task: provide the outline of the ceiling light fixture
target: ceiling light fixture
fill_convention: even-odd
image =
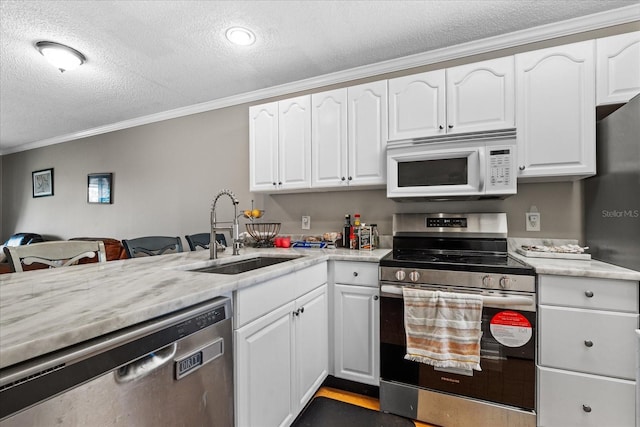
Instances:
[[[39,41],[34,45],[45,58],[50,63],[62,72],[74,69],[86,62],[86,57],[80,52],[68,46],[54,42],[48,41]]]
[[[239,27],[231,27],[226,32],[226,36],[228,40],[235,44],[243,46],[247,46],[252,44],[256,41],[256,37],[253,32],[245,28]]]

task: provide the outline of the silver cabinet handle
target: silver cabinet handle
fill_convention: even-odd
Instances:
[[[524,169],[525,171],[526,166],[522,165],[520,167],[519,165],[519,170],[523,171]]]
[[[358,272],[353,272],[353,276],[356,277],[358,276]]]
[[[591,348],[589,347],[593,347],[594,343],[590,340],[585,340],[584,343],[585,346]]]
[[[587,405],[584,405],[583,403],[582,407],[584,412],[589,413],[592,411],[591,407]]]
[[[376,295],[372,298],[376,301],[380,298],[378,297],[380,296]]]
[[[591,291],[585,291],[585,296],[589,298],[592,298],[594,295],[595,294]]]
[[[439,125],[439,129],[441,130],[445,128],[444,127],[443,125]]]

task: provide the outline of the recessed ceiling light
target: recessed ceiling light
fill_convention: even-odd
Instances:
[[[231,27],[226,32],[226,36],[228,40],[235,44],[239,45],[246,46],[250,45],[254,43],[256,39],[254,33],[247,29],[240,27]]]
[[[38,41],[35,45],[40,52],[48,61],[62,72],[74,69],[86,62],[86,57],[78,51],[68,46],[54,42],[48,41]]]

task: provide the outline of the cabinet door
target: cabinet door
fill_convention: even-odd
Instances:
[[[519,165],[519,178],[536,177],[551,177],[556,180],[573,179],[595,174],[595,73],[594,58],[595,42],[593,40],[534,51],[516,55],[516,68],[517,112],[516,117]]]
[[[250,127],[250,191],[272,191],[276,189],[277,180],[278,156],[278,102],[274,102],[266,104],[249,107]]]
[[[295,366],[293,358],[293,326],[292,322],[295,303],[290,302],[269,314],[235,331],[236,413],[236,426],[281,426],[288,425],[292,422],[296,412],[293,393]]]
[[[544,427],[575,427],[634,426],[635,410],[635,382],[617,379],[539,367],[538,372],[538,425]]]
[[[279,101],[279,127],[278,172],[279,178],[278,183],[279,189],[297,189],[309,187],[311,178],[311,124],[310,95]]]
[[[345,88],[312,95],[312,179],[311,183],[312,187],[326,187],[347,186],[347,89]]]
[[[541,305],[539,309],[539,364],[545,366],[633,380],[636,374],[634,333],[638,326],[638,314],[554,307]]]
[[[596,40],[597,70],[597,105],[627,102],[640,92],[640,31],[598,39]]]
[[[297,367],[295,394],[297,398],[297,407],[300,411],[311,398],[328,375],[328,307],[327,286],[326,284],[298,299],[296,303],[296,315],[294,320],[295,336],[295,359]]]
[[[377,288],[350,285],[336,284],[334,288],[334,350],[335,376],[342,378],[368,384],[379,385],[379,301]]]
[[[379,81],[348,88],[348,142],[349,146],[348,161],[348,177],[349,185],[386,185],[386,173],[387,111],[387,81]]]
[[[446,120],[445,115],[445,70],[437,70],[423,73],[388,80],[389,98],[389,140],[400,140],[424,137],[445,133]]]
[[[447,104],[447,133],[466,132],[513,128],[515,124],[515,93],[514,60],[513,56],[500,58],[446,69],[447,86],[446,90]]]

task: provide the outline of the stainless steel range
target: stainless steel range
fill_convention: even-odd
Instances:
[[[536,426],[535,414],[536,284],[534,269],[508,255],[506,213],[482,214],[395,214],[393,220],[393,251],[380,261],[381,304],[380,309],[381,373],[380,410],[443,426]],[[480,359],[481,371],[439,368],[405,359],[406,343],[402,287],[482,295],[483,302]]]

